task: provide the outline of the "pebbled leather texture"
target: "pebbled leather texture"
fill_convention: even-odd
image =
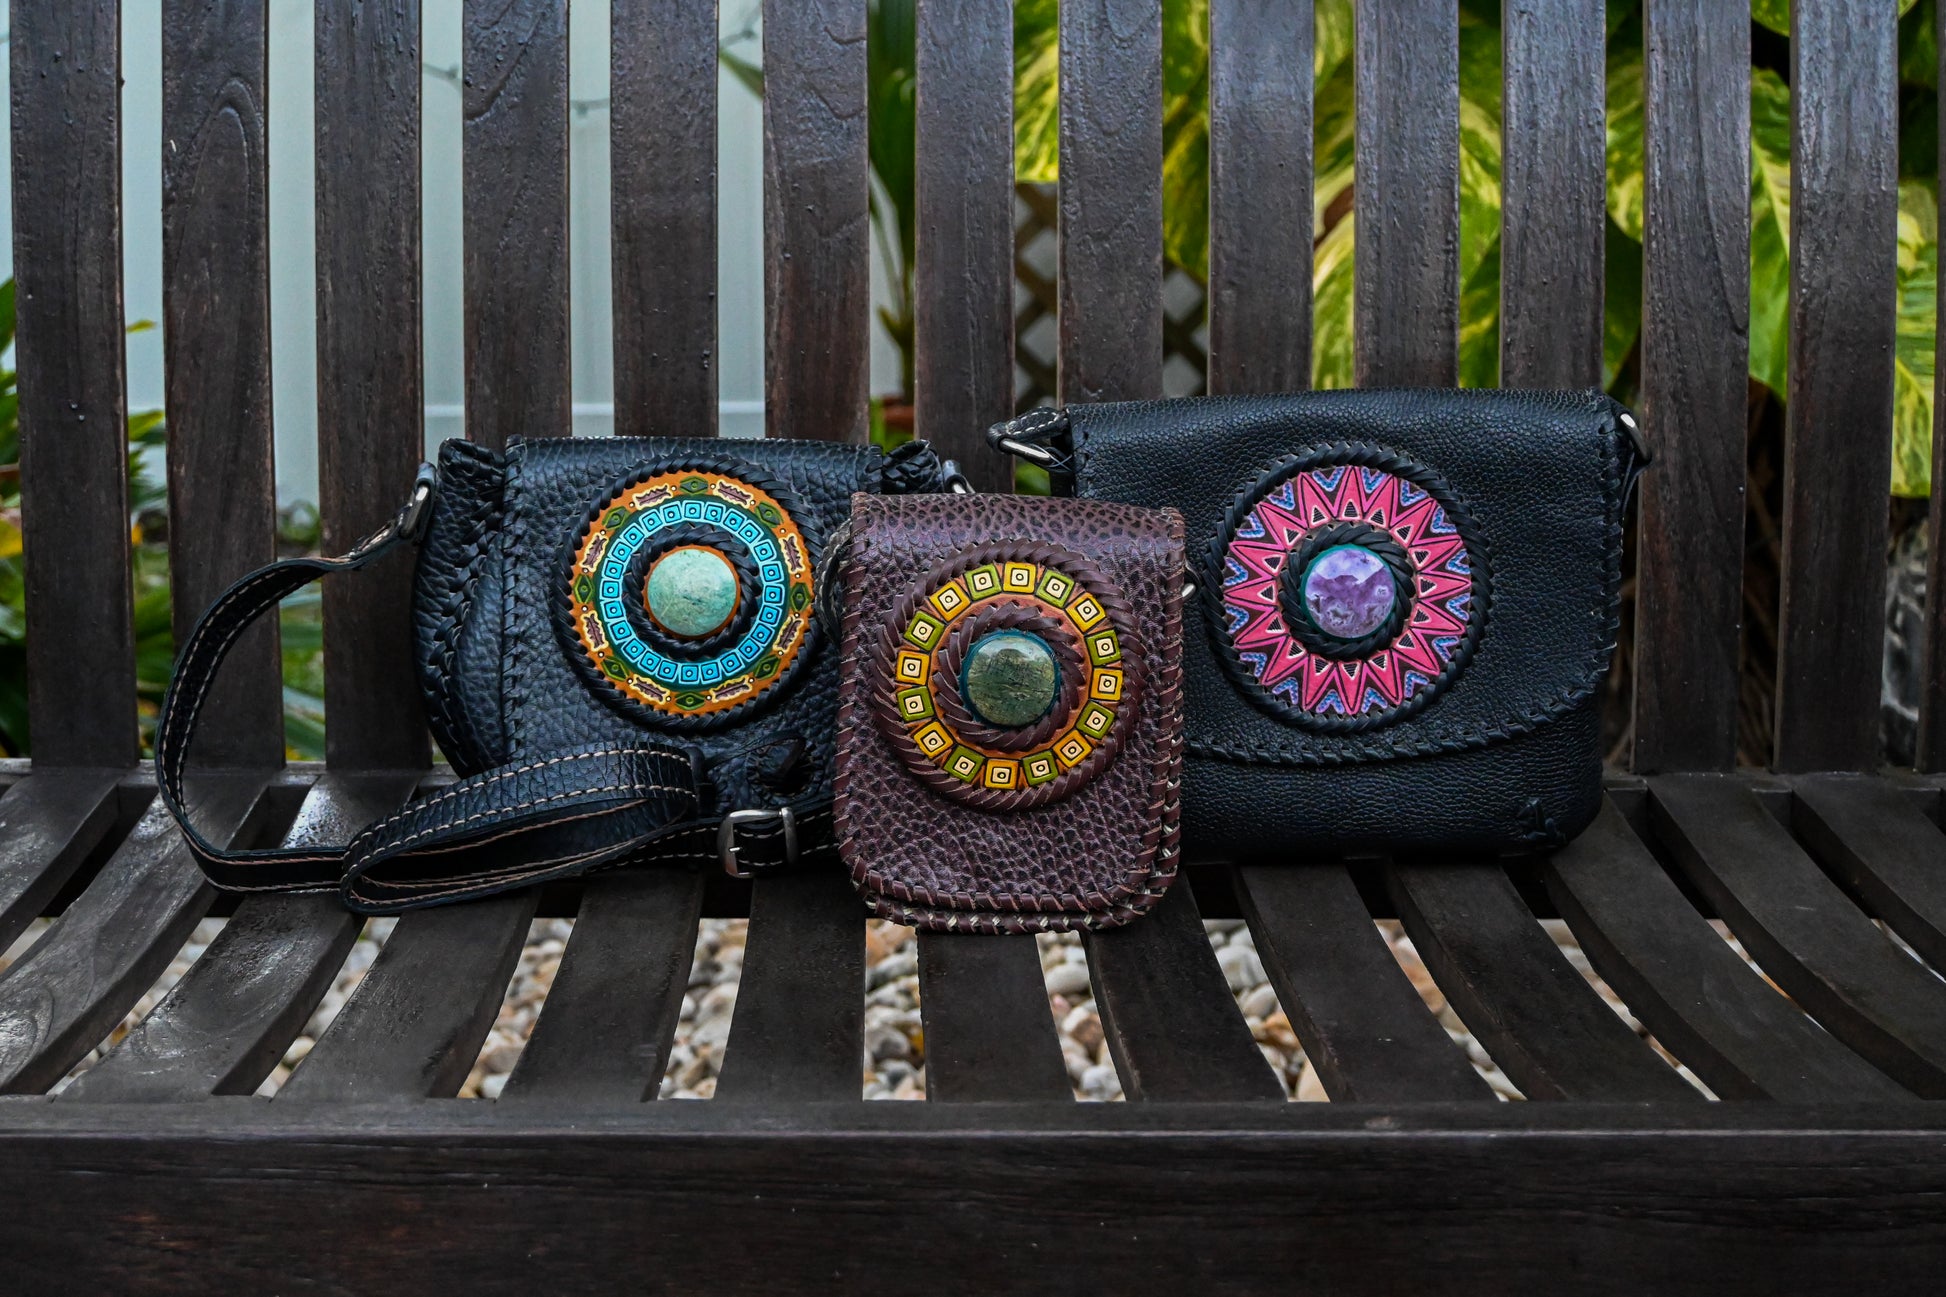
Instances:
[[[836,809],[839,847],[862,894],[880,917],[933,930],[996,932],[1051,931],[1115,927],[1152,907],[1175,876],[1181,752],[1182,522],[1173,511],[1136,509],[1107,503],[990,495],[859,497],[854,500],[851,545],[845,568],[845,618]],[[892,686],[892,642],[883,629],[930,570],[980,547],[1048,542],[1082,556],[1126,601],[1122,659],[1138,658],[1140,682],[1128,704],[1135,709],[1112,760],[1053,800],[1023,809],[985,809],[926,786],[895,748],[877,708]]]
[[[415,646],[428,715],[440,748],[461,774],[598,746],[667,738],[698,750],[705,776],[698,826],[664,843],[688,857],[714,857],[712,821],[731,810],[793,807],[808,816],[829,800],[835,755],[836,675],[833,650],[816,631],[804,673],[732,725],[702,733],[664,734],[609,707],[576,672],[557,637],[550,612],[566,572],[567,548],[596,503],[632,473],[694,455],[735,456],[789,487],[814,560],[849,511],[853,492],[940,488],[937,460],[919,442],[888,455],[874,447],[784,440],[602,438],[516,440],[503,455],[453,441],[440,449],[441,476],[415,583]],[[759,828],[746,831],[745,840],[762,840]]]
[[[1524,852],[1556,845],[1584,828],[1597,809],[1601,774],[1597,703],[1618,630],[1622,514],[1638,463],[1618,405],[1599,392],[1458,391],[1396,389],[1069,406],[1076,494],[1085,498],[1179,507],[1185,519],[1193,581],[1210,590],[1222,581],[1205,556],[1240,490],[1281,457],[1335,443],[1376,443],[1437,470],[1483,536],[1491,573],[1492,606],[1472,658],[1424,711],[1360,733],[1318,733],[1272,715],[1246,697],[1222,666],[1201,599],[1185,610],[1185,679],[1188,749],[1184,801],[1186,857],[1193,862],[1428,850],[1472,854]]]

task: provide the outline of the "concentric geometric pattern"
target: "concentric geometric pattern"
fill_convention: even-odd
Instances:
[[[1220,578],[1205,589],[1223,660],[1256,700],[1276,714],[1308,727],[1342,732],[1393,722],[1421,709],[1456,677],[1473,651],[1484,622],[1488,590],[1484,546],[1459,504],[1433,471],[1383,447],[1359,444],[1328,447],[1282,460],[1243,491],[1212,544],[1213,565]]]
[[[648,709],[653,718],[713,723],[776,688],[803,658],[813,629],[813,564],[809,546],[775,485],[705,468],[681,467],[651,473],[618,489],[595,510],[574,548],[567,576],[567,619],[594,677],[626,703]],[[684,636],[651,613],[649,579],[659,560],[696,549],[727,564],[737,581],[728,619],[704,633]]]
[[[1140,677],[1125,603],[1087,561],[1048,544],[983,546],[955,558],[922,579],[888,617],[883,634],[886,673],[877,708],[881,727],[911,769],[932,787],[958,800],[992,809],[1021,809],[1054,800],[1078,788],[1113,759],[1127,727]],[[969,696],[967,665],[976,648],[1010,641],[1043,647],[1054,662],[1053,701],[1034,718],[1019,724],[994,724]]]

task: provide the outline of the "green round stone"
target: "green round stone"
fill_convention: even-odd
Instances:
[[[724,555],[713,549],[689,545],[669,551],[651,567],[645,586],[648,611],[657,624],[675,636],[694,639],[710,635],[724,626],[736,611],[739,593],[736,572]]]
[[[1058,668],[1050,648],[1040,637],[1026,632],[1007,630],[984,636],[969,649],[961,669],[961,695],[969,707],[986,723],[1003,728],[1017,728],[1032,724],[1050,711],[1058,692]]]

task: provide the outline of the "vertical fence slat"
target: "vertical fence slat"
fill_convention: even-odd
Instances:
[[[616,434],[710,436],[717,429],[717,6],[711,2],[671,6],[663,0],[614,0],[612,9],[610,122],[614,400]]]
[[[501,448],[513,437],[571,434],[568,209],[568,79],[567,0],[466,0],[463,17],[463,130],[465,417],[468,440]]]
[[[1313,155],[1313,22],[1311,6],[1286,0],[1211,0],[1210,9],[1209,168],[1209,318],[1208,389],[1213,393],[1260,393],[1299,390],[1309,387],[1312,323]]]
[[[1648,9],[1645,60],[1645,246],[1639,418],[1658,460],[1641,484],[1635,652],[1634,767],[1641,772],[1730,769],[1735,763],[1743,551],[1749,300],[1749,14],[1717,0],[1658,0]]]
[[[10,15],[13,194],[25,598],[31,631],[26,644],[29,723],[35,758],[45,765],[120,765],[134,761],[137,749],[125,439],[126,413],[120,218],[120,83],[117,0],[14,0]]]
[[[917,7],[917,91],[915,404],[918,433],[959,463],[974,485],[982,491],[1006,491],[1011,487],[1011,461],[984,445],[983,428],[1013,413],[1013,256],[1012,15],[1010,7],[981,0],[921,0]]]
[[[1917,767],[1924,772],[1946,772],[1946,329],[1936,331],[1932,464],[1933,480],[1928,518],[1929,551],[1926,627],[1921,666],[1920,730],[1917,747]],[[1946,74],[1946,5],[1937,8],[1935,33],[1941,74]],[[1940,96],[1938,108],[1939,159],[1946,162],[1946,96]],[[1940,317],[1946,317],[1946,259],[1940,261],[1936,303]],[[1946,221],[1946,186],[1940,187],[1940,217]]]
[[[422,451],[420,164],[420,8],[418,0],[393,0],[385,4],[318,4],[316,12],[316,206],[320,508],[325,552],[339,554],[389,518],[404,498]],[[351,583],[324,583],[327,756],[336,764],[404,768],[425,763],[428,750],[417,696],[409,635],[410,561],[402,557],[386,560]]]
[[[1599,386],[1602,370],[1605,203],[1605,7],[1602,0],[1518,0],[1505,6],[1503,17],[1503,94],[1501,382],[1508,387],[1571,388]]]
[[[1456,0],[1358,0],[1356,11],[1356,150],[1355,377],[1360,386],[1414,385],[1451,387],[1457,380],[1459,226],[1458,21]]]
[[[1163,311],[1161,68],[1161,20],[1156,0],[1071,0],[1060,7],[1059,242],[1059,389],[1062,402],[1138,399],[1161,396]]]
[[[766,260],[766,429],[769,436],[862,441],[866,430],[869,366],[869,182],[865,0],[765,0],[764,15],[765,256]]]
[[[1896,7],[1870,0],[1793,5],[1791,54],[1793,111],[1791,339],[1784,487],[1783,545],[1774,765],[1784,771],[1869,769],[1877,764],[1896,325],[1898,91]]]
[[[263,5],[224,0],[166,0],[162,25],[163,303],[171,531],[169,538],[175,634],[182,643],[204,609],[238,576],[273,559],[276,505],[271,416],[266,96],[267,76],[267,12]],[[283,756],[281,685],[275,624],[267,621],[246,633],[217,684],[193,756],[211,765],[279,764]]]

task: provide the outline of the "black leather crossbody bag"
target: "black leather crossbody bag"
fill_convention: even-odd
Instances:
[[[1599,806],[1601,772],[1599,693],[1617,637],[1624,509],[1648,456],[1629,413],[1599,392],[1361,390],[1093,405],[1034,411],[990,431],[994,445],[1047,467],[1059,492],[1181,511],[1195,596],[1185,601],[1184,859],[1198,861],[1413,852],[1518,853],[1556,846],[1586,826]]]
[[[737,875],[835,856],[831,809],[837,699],[836,652],[814,614],[830,537],[848,516],[852,493],[938,492],[951,476],[923,442],[893,450],[819,442],[608,438],[519,440],[504,453],[448,441],[393,521],[342,557],[283,560],[245,576],[211,606],[185,644],[157,723],[156,760],[160,792],[212,883],[233,891],[339,891],[350,908],[378,914],[471,898],[633,861],[720,862]],[[184,809],[184,772],[196,718],[222,660],[241,632],[289,593],[325,575],[361,568],[400,546],[418,543],[412,631],[428,724],[459,779],[367,828],[343,848],[225,851],[195,831]]]

